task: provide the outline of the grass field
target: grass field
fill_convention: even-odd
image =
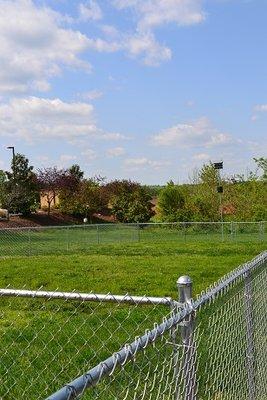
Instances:
[[[170,311],[164,306],[150,306],[73,302],[58,300],[48,300],[9,298],[1,298],[0,323],[1,350],[0,370],[2,381],[0,388],[0,400],[29,399],[43,399],[64,384],[89,369],[126,343],[134,340],[135,336],[144,333],[145,329],[152,328],[155,321],[159,322]],[[180,275],[187,274],[191,276],[194,282],[194,293],[197,294],[223,275],[242,263],[252,258],[265,249],[264,243],[257,242],[235,243],[216,243],[205,240],[185,243],[180,241],[159,242],[150,240],[141,242],[91,245],[87,244],[85,254],[49,255],[6,258],[1,260],[0,287],[4,288],[8,285],[17,289],[21,288],[51,290],[105,293],[157,296],[170,296],[177,299],[176,280]],[[91,392],[84,398],[93,400],[94,396]]]
[[[185,223],[163,224],[111,224],[59,227],[17,228],[19,229],[0,229],[0,256],[13,256],[26,255],[30,256],[58,254],[72,254],[84,252],[91,253],[92,247],[104,244],[155,243],[166,243],[173,242],[182,244],[187,243],[212,242],[217,243],[223,242],[236,243],[241,243],[262,242],[266,239],[265,228],[266,223],[262,222],[257,223]]]

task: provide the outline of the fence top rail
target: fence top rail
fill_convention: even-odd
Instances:
[[[263,265],[267,262],[267,250],[258,255],[250,261],[238,267],[229,273],[224,276],[200,294],[192,304],[192,306],[195,310],[197,309],[206,303],[212,300],[236,283],[241,279],[247,276],[251,272],[255,270]]]
[[[179,221],[175,222],[162,222],[132,223],[111,223],[91,224],[87,224],[63,225],[37,226],[15,227],[0,227],[0,231],[21,231],[25,230],[27,231],[36,230],[59,229],[63,229],[70,228],[77,229],[82,227],[86,228],[101,227],[106,227],[137,226],[158,226],[191,225],[225,225],[238,224],[236,225],[248,224],[252,224],[256,225],[261,224],[265,224],[267,221]]]
[[[0,289],[0,297],[17,297],[32,298],[55,299],[59,299],[67,301],[69,300],[73,300],[85,302],[101,302],[134,304],[160,305],[164,305],[168,306],[172,305],[174,301],[169,297],[158,297],[136,296],[132,296],[128,294],[124,295],[102,294],[70,292],[48,291],[34,290],[36,291],[28,290],[20,290],[7,288],[5,289]]]

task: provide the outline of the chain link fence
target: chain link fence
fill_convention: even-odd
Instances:
[[[241,242],[266,241],[266,222],[262,222],[213,222],[215,223],[205,222],[161,223],[133,224],[106,224],[78,225],[62,227],[57,226],[49,227],[13,228],[0,229],[0,256],[30,256],[52,254],[61,254],[83,252],[89,251],[98,244],[130,243],[143,242],[147,243],[174,242],[184,242],[209,241],[218,242],[222,241],[229,242]]]
[[[72,378],[87,371],[90,367],[109,356],[110,352],[115,351],[136,336],[140,335],[156,321],[162,319],[172,302],[169,298],[156,298],[89,294],[52,292],[7,289],[0,289],[0,338],[1,343],[0,370],[1,383],[0,388],[0,399],[10,400],[19,399],[35,400],[42,399]]]
[[[189,277],[180,277],[177,282],[179,296],[176,301],[170,298],[140,297],[51,292],[7,289],[0,289],[1,310],[0,315],[1,358],[0,367],[1,380],[0,399],[35,399],[60,400],[81,399],[120,400],[124,399],[145,400],[265,400],[267,396],[267,320],[266,316],[267,302],[266,278],[267,252],[263,252],[252,261],[241,266],[224,277],[196,298],[192,300],[192,283]]]

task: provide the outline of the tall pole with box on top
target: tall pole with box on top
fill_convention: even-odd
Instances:
[[[221,177],[220,172],[223,168],[223,161],[219,161],[221,162],[217,162],[213,163],[214,169],[217,170],[218,170],[218,179],[217,192],[219,195],[219,207],[220,211],[221,229],[221,235],[222,241],[224,240],[224,236],[223,219],[223,211],[222,200],[223,190],[222,181]]]

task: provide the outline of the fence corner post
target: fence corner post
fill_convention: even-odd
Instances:
[[[190,314],[180,325],[181,336],[183,349],[182,372],[184,389],[183,394],[184,392],[183,400],[195,400],[197,395],[196,362],[197,364],[196,355],[196,347],[194,339],[194,310]],[[177,286],[179,297],[179,302],[184,304],[185,307],[191,307],[192,301],[192,290],[193,284],[192,279],[188,276],[181,276],[177,281]]]

